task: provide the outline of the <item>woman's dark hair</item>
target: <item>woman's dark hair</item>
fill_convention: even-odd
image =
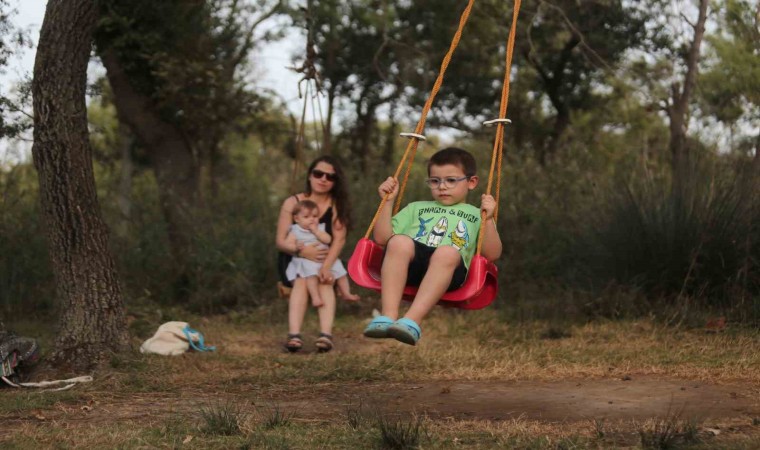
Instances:
[[[347,229],[351,229],[351,207],[347,188],[345,175],[340,164],[337,159],[329,155],[323,155],[314,160],[308,168],[305,191],[308,196],[312,193],[311,186],[309,178],[312,171],[318,163],[323,162],[331,165],[336,174],[336,178],[330,193],[333,198],[335,206],[337,210],[337,218]]]

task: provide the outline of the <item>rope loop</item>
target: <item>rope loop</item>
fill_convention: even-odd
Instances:
[[[484,127],[485,126],[489,126],[500,123],[505,124],[510,124],[513,122],[509,119],[503,118],[498,118],[496,119],[488,120],[483,122]]]
[[[411,139],[416,139],[419,141],[426,141],[426,137],[424,135],[416,133],[408,132],[403,132],[399,134],[399,136]]]

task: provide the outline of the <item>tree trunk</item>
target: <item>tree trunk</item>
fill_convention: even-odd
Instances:
[[[107,76],[114,93],[114,101],[120,121],[128,125],[148,154],[148,158],[157,180],[161,208],[167,223],[167,230],[173,256],[181,275],[184,274],[191,250],[191,240],[193,223],[192,212],[198,201],[200,167],[193,154],[192,148],[177,128],[161,119],[159,115],[152,107],[149,99],[135,90],[126,76],[116,55],[108,49],[100,49],[100,55],[107,72]]]
[[[394,166],[394,153],[398,132],[398,125],[395,118],[396,110],[396,102],[392,102],[391,104],[389,116],[389,121],[381,160],[384,167],[387,168]]]
[[[675,84],[671,87],[672,104],[667,108],[670,123],[669,127],[670,137],[669,144],[672,160],[673,185],[677,188],[683,185],[688,174],[689,158],[688,149],[686,145],[686,136],[688,125],[689,102],[696,83],[701,43],[704,37],[707,12],[708,0],[699,0],[699,13],[697,22],[694,26],[694,35],[686,59],[686,72],[682,88]]]
[[[34,115],[34,141],[32,152],[39,179],[41,210],[46,227],[61,313],[60,327],[51,361],[54,365],[82,369],[90,369],[109,352],[120,352],[128,346],[128,337],[119,281],[108,245],[107,230],[102,218],[96,193],[88,131],[85,99],[86,73],[92,45],[92,34],[97,18],[96,6],[92,0],[49,0],[41,29],[32,84]]]
[[[562,93],[565,82],[565,70],[574,50],[581,42],[580,36],[574,32],[565,43],[560,53],[560,57],[554,67],[548,69],[541,65],[540,61],[532,56],[529,51],[525,55],[528,61],[538,72],[550,101],[557,111],[552,131],[547,141],[539,144],[537,158],[541,166],[545,166],[548,160],[556,153],[561,139],[570,122],[570,108]]]
[[[753,166],[753,172],[755,177],[760,177],[760,133],[758,133],[757,137],[756,135],[754,154],[752,166]]]
[[[358,162],[359,167],[362,174],[367,174],[367,166],[368,156],[370,152],[370,144],[375,123],[375,111],[376,105],[370,104],[365,113],[360,112],[361,107],[357,107],[358,116],[351,147],[353,160]]]
[[[334,109],[335,93],[335,87],[331,84],[327,92],[327,114],[323,136],[323,154],[328,155],[332,154],[332,125]]]

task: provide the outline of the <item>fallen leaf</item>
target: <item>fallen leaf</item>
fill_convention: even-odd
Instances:
[[[189,443],[193,440],[193,436],[191,435],[187,435],[183,441],[183,445],[185,445]]]

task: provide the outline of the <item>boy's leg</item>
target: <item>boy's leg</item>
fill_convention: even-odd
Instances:
[[[306,284],[308,292],[311,298],[312,305],[315,307],[321,307],[324,303],[321,296],[319,286],[319,280],[317,276],[310,276],[306,278]]]
[[[417,294],[405,316],[410,319],[419,324],[429,312],[438,302],[450,285],[454,272],[461,261],[461,256],[456,248],[449,246],[441,246],[436,249],[430,259],[428,269],[418,289]]]
[[[403,293],[407,280],[409,264],[414,257],[415,253],[414,241],[409,237],[404,235],[394,235],[388,242],[385,250],[385,254],[381,270],[381,295],[382,315],[390,318],[394,320],[398,319],[399,309]]]

